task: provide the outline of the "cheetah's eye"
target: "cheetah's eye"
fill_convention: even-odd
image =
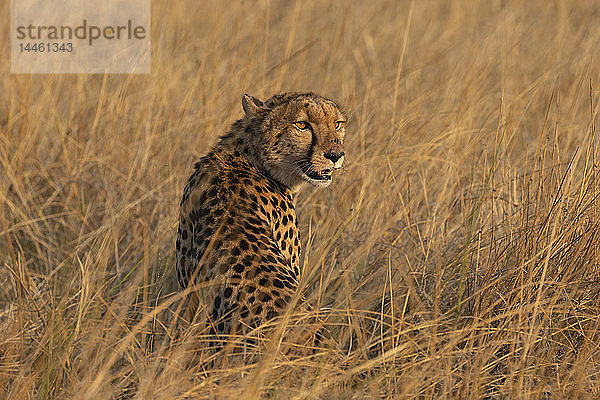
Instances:
[[[301,121],[296,121],[298,122],[294,122],[293,124],[296,128],[300,130],[304,130],[308,128],[309,126],[307,122]]]
[[[335,125],[335,129],[338,130],[339,130],[344,126],[345,122],[346,121],[336,121]]]

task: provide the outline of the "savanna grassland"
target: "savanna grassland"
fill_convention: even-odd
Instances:
[[[9,24],[0,27],[0,248],[0,397],[11,399],[189,399],[193,398],[362,399],[600,399],[600,308],[598,138],[600,91],[600,1],[404,1],[304,2],[264,1],[172,2],[153,0],[152,73],[148,75],[9,75]],[[325,320],[330,335],[312,355],[292,358],[284,350],[291,345],[283,326],[258,347],[262,355],[246,366],[202,362],[196,343],[202,329],[183,320],[183,296],[177,289],[174,273],[178,203],[193,164],[242,113],[239,99],[244,92],[264,99],[277,91],[312,90],[337,100],[349,111],[345,165],[328,189],[307,188],[296,196],[304,249],[303,294]],[[8,22],[8,1],[0,9]]]

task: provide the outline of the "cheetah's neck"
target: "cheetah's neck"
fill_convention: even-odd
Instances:
[[[256,131],[258,125],[256,121],[249,121],[246,119],[241,119],[233,123],[228,133],[220,137],[220,139],[213,149],[213,154],[238,154],[248,162],[251,166],[255,168],[279,186],[281,187],[282,191],[296,192],[298,188],[290,188],[277,180],[265,165],[263,157],[262,149],[264,145],[261,140],[261,135]]]

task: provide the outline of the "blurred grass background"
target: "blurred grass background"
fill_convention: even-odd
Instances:
[[[152,73],[148,75],[9,75],[9,24],[1,25],[0,102],[0,389],[9,399],[214,398],[349,399],[372,398],[431,399],[589,399],[600,398],[598,224],[598,136],[600,3],[596,1],[267,1],[152,1]],[[245,92],[263,99],[278,91],[311,90],[336,99],[349,111],[346,165],[328,189],[301,191],[297,208],[305,253],[303,285],[309,302],[322,308],[339,345],[326,344],[314,356],[293,360],[273,353],[259,364],[206,371],[194,358],[194,328],[173,322],[181,296],[174,280],[174,247],[179,199],[193,164],[241,114],[240,95]],[[0,9],[8,21],[8,1]]]

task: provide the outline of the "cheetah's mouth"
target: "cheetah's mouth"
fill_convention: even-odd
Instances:
[[[300,165],[304,174],[309,178],[313,180],[320,181],[329,181],[333,178],[331,176],[332,172],[332,169],[314,170],[311,166],[306,164],[305,162]]]

